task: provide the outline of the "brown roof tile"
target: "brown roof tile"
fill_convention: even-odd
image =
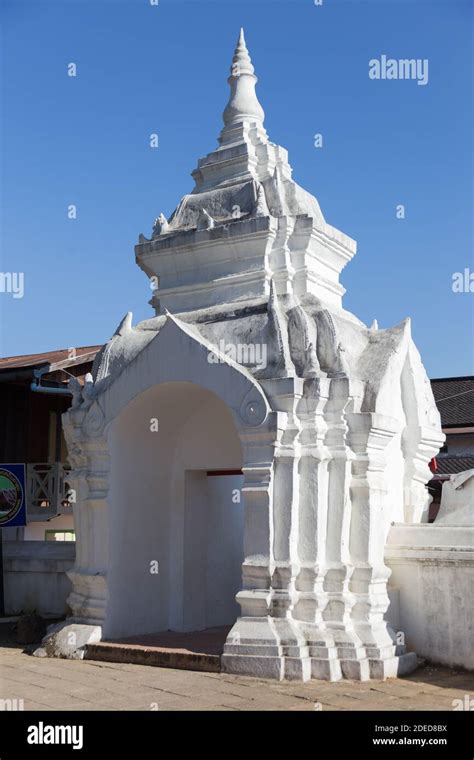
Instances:
[[[435,476],[451,474],[455,474],[467,470],[474,469],[474,456],[447,456],[445,455],[441,456],[436,457],[437,469],[434,474]]]
[[[431,380],[431,385],[436,403],[440,413],[443,427],[470,426],[474,425],[474,376],[436,379]]]
[[[0,358],[0,371],[8,369],[33,367],[38,366],[43,366],[72,359],[69,348],[48,352]],[[93,360],[96,354],[102,346],[85,346],[75,348],[76,357],[86,356],[90,354],[90,360]]]

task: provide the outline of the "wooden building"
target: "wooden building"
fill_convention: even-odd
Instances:
[[[22,463],[26,464],[26,479],[28,522],[27,528],[4,528],[5,539],[16,540],[70,540],[74,538],[73,516],[67,481],[68,464],[66,447],[61,424],[61,414],[69,408],[72,398],[67,386],[71,374],[81,381],[91,369],[96,354],[101,346],[87,346],[74,349],[67,349],[44,353],[10,357],[0,359],[0,464]]]

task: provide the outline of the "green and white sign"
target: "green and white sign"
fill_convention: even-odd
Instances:
[[[25,464],[0,464],[0,528],[26,525],[26,507],[25,484]]]

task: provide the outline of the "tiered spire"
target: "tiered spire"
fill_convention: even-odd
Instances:
[[[231,87],[231,94],[223,115],[225,127],[246,121],[257,122],[262,126],[264,118],[264,111],[257,98],[255,91],[255,86],[258,80],[254,73],[254,69],[245,41],[243,28],[241,28],[233,58],[228,81]]]

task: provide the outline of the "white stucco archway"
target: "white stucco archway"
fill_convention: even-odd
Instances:
[[[207,389],[188,382],[174,382],[153,386],[133,399],[107,429],[107,439],[110,461],[108,504],[109,533],[108,599],[103,636],[111,638],[168,630],[188,631],[233,624],[240,612],[234,597],[241,587],[241,566],[243,559],[243,501],[240,491],[242,476],[220,476],[218,487],[215,478],[206,477],[208,471],[240,471],[243,464],[242,448],[231,412],[221,399]]]
[[[133,332],[133,341],[123,343],[115,356],[113,338],[101,358],[101,370],[63,418],[73,470],[71,480],[78,496],[74,512],[77,531],[76,563],[69,573],[74,588],[69,597],[76,644],[60,644],[64,656],[81,656],[81,642],[166,630],[195,630],[218,625],[231,625],[241,615],[265,615],[270,601],[267,593],[254,590],[270,588],[271,517],[271,485],[275,443],[279,434],[278,413],[272,411],[263,389],[247,370],[236,364],[181,321],[169,315],[158,333]],[[241,470],[239,482],[226,485],[229,491],[241,486],[241,524],[236,511],[222,511],[229,494],[216,496],[209,509],[205,481],[208,470]],[[135,356],[123,355],[139,340],[141,349]],[[204,532],[215,550],[203,552]],[[194,508],[200,511],[199,519],[185,521]],[[224,573],[220,564],[224,554],[231,555]],[[167,470],[176,490],[168,492]],[[158,574],[150,573],[151,563],[158,563]],[[205,590],[201,579],[212,579]],[[153,420],[158,424],[158,431],[152,432]]]

